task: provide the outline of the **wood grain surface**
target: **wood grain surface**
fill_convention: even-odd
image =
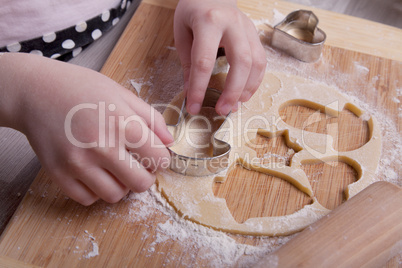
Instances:
[[[166,221],[166,216],[156,210],[152,217],[145,220],[137,219],[133,224],[128,216],[131,202],[127,199],[113,205],[99,202],[90,207],[84,207],[64,197],[45,172],[41,170],[0,240],[0,254],[19,261],[45,267],[65,267],[112,266],[116,267],[171,266],[211,266],[202,254],[206,250],[202,247],[190,253],[176,241],[171,240],[155,245],[153,243],[157,234],[157,225]],[[400,133],[402,123],[398,115],[399,104],[392,101],[397,88],[401,88],[402,63],[391,59],[402,59],[402,55],[392,43],[401,37],[401,31],[390,27],[380,28],[389,34],[389,50],[380,45],[377,50],[363,42],[355,28],[365,22],[325,11],[317,11],[321,26],[329,36],[327,44],[324,48],[322,60],[301,68],[299,75],[312,78],[322,75],[323,70],[329,70],[324,76],[330,76],[336,73],[346,73],[353,79],[345,80],[331,79],[335,86],[362,97],[364,101],[384,111],[392,120]],[[149,0],[142,3],[101,72],[133,91],[131,80],[143,83],[139,96],[151,103],[168,103],[175,94],[180,92],[182,83],[180,63],[175,49],[172,30],[175,1],[164,1]],[[238,222],[250,217],[289,214],[311,201],[288,183],[282,180],[262,174],[247,174],[251,171],[229,170],[229,183],[214,186],[215,195],[225,197]],[[325,164],[307,165],[303,167],[321,203],[331,209],[340,205],[344,200],[342,192],[346,185],[356,180],[354,168],[342,163],[334,168]],[[367,127],[364,121],[345,111],[342,115],[342,124],[337,145],[340,150],[349,150],[364,143],[367,138]],[[263,4],[253,1],[241,1],[239,5],[248,13],[257,18],[269,18],[273,15],[268,9],[276,9],[284,13],[293,10],[298,6],[268,1]],[[265,145],[259,153],[273,152],[285,157],[277,161],[287,161],[287,148],[281,137],[270,139],[258,136],[259,143]],[[305,107],[291,106],[281,112],[289,124],[300,124],[312,111]],[[246,193],[240,200],[233,197],[233,193],[244,185],[237,179],[241,176],[252,177],[255,181],[247,185]],[[350,44],[343,44],[347,31],[337,32],[336,24],[348,21],[352,31],[356,31],[356,35],[349,40]],[[327,125],[338,119],[323,116],[321,121],[311,127],[314,131],[326,133]],[[259,238],[232,236],[237,242],[259,245]],[[368,74],[362,77],[359,69],[352,68],[356,62],[370,69]],[[388,262],[387,267],[398,267],[398,257]],[[99,255],[87,255],[94,251],[95,244],[99,249]],[[370,38],[372,32],[368,32],[365,38]],[[168,254],[174,254],[176,258],[170,258]],[[258,196],[254,194],[257,190],[261,191]],[[381,42],[373,38],[374,43]]]
[[[402,250],[402,246],[400,242],[402,238],[402,206],[402,188],[386,182],[376,182],[368,187],[349,201],[306,229],[278,250],[270,254],[259,263],[259,267],[267,267],[267,263],[274,262],[279,267],[313,267],[318,263],[325,267],[380,267],[394,251]],[[289,258],[289,256],[299,256],[296,258]],[[329,236],[331,243],[328,244]]]

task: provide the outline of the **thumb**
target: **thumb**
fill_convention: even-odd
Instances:
[[[149,129],[151,129],[155,134],[166,146],[173,143],[174,140],[171,134],[168,130],[165,121],[163,117],[155,108],[151,106],[147,103],[133,94],[132,92],[125,89],[129,95],[126,97],[129,97],[127,102],[132,110],[145,121]],[[161,103],[160,107],[165,107],[165,105]],[[158,105],[156,104],[152,106],[158,107]]]

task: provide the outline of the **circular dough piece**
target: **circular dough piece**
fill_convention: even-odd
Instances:
[[[306,206],[292,214],[284,216],[251,218],[242,223],[238,223],[231,214],[224,199],[214,196],[213,185],[216,181],[224,180],[225,173],[204,177],[187,177],[168,170],[157,174],[158,188],[171,205],[184,217],[194,222],[219,230],[248,235],[260,235],[271,236],[292,234],[301,230],[330,212],[317,201],[308,179],[300,167],[302,163],[312,163],[320,161],[341,161],[350,165],[357,171],[358,180],[347,187],[346,194],[347,199],[351,197],[372,183],[379,160],[381,149],[381,141],[380,130],[375,118],[371,117],[368,121],[370,133],[369,141],[364,145],[356,150],[345,152],[339,152],[333,149],[333,138],[327,135],[303,131],[288,125],[282,120],[279,114],[280,109],[287,105],[303,105],[336,117],[344,108],[349,110],[357,116],[361,116],[363,111],[351,103],[337,90],[325,84],[295,76],[278,73],[267,73],[259,89],[248,102],[242,105],[238,112],[232,113],[221,128],[216,137],[232,145],[230,160],[232,165],[239,164],[248,169],[266,173],[286,180],[308,195],[312,197],[313,203]],[[289,166],[273,168],[265,167],[254,164],[257,157],[256,152],[246,145],[259,133],[269,136],[285,132],[290,142],[301,148],[293,157]],[[180,95],[171,103],[179,103],[184,95]]]

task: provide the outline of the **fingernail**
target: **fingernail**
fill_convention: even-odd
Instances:
[[[194,115],[198,114],[201,108],[201,104],[197,103],[194,103],[190,105],[189,108],[188,112],[193,115]]]
[[[229,114],[232,108],[233,107],[229,104],[226,104],[222,106],[220,110],[220,114],[222,115],[226,115]]]
[[[242,104],[242,102],[241,101],[237,102],[237,104],[235,106],[234,105],[231,111],[233,112],[237,112],[241,106]]]
[[[253,95],[251,92],[248,92],[246,96],[246,98],[245,102],[249,101]]]

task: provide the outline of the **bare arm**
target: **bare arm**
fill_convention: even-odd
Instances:
[[[143,191],[149,188],[155,181],[154,171],[168,166],[170,157],[165,145],[172,142],[172,138],[166,128],[165,122],[160,114],[128,90],[101,74],[88,69],[34,55],[19,53],[5,53],[0,58],[0,125],[17,129],[25,134],[47,172],[68,196],[85,205],[91,204],[100,198],[110,202],[118,202],[129,190]]]

